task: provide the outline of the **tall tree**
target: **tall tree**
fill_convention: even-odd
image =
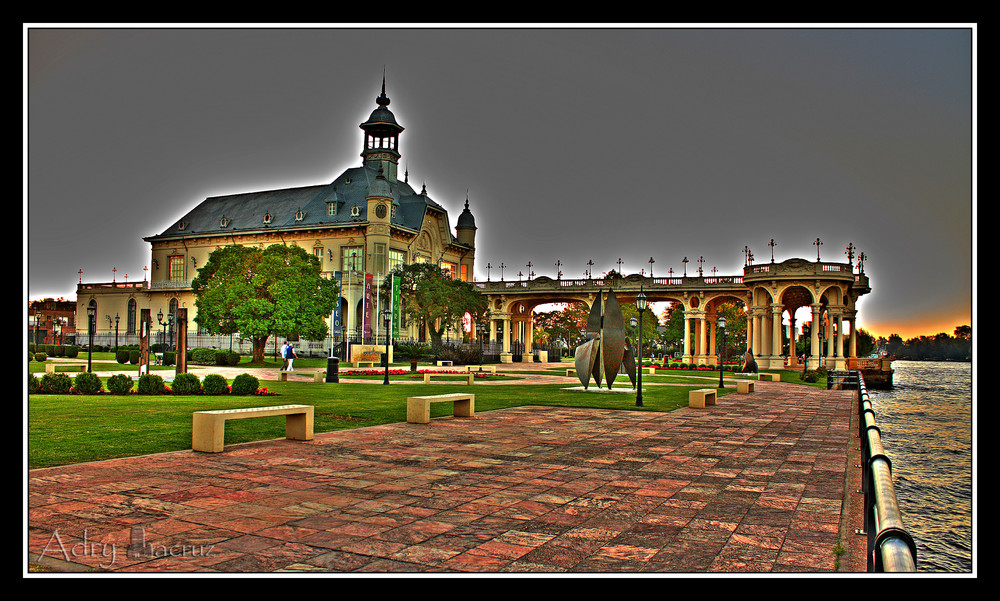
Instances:
[[[389,275],[401,277],[402,306],[408,318],[419,320],[425,325],[431,338],[432,345],[439,346],[448,325],[459,326],[466,313],[470,315],[474,324],[485,314],[487,306],[487,298],[469,282],[453,279],[438,266],[431,263],[412,263],[394,269]],[[388,293],[393,278],[387,277],[382,286],[384,293]]]
[[[295,335],[314,340],[323,339],[329,331],[325,319],[330,316],[338,295],[336,281],[321,277],[320,261],[301,248],[274,244],[262,250],[255,247],[235,245],[223,247],[213,252],[192,283],[197,310],[196,322],[208,333],[238,333],[253,342],[252,363],[263,363],[267,339],[272,335],[284,336]]]

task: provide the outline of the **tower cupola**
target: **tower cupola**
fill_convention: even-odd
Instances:
[[[399,147],[399,134],[405,129],[397,123],[393,114],[388,108],[390,101],[385,92],[385,79],[384,74],[381,93],[376,99],[377,107],[371,114],[368,120],[359,126],[365,133],[364,147],[361,153],[364,166],[377,171],[381,169],[389,182],[395,182],[397,177],[397,167],[400,156]]]

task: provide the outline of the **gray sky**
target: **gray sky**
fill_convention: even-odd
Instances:
[[[400,166],[409,170],[409,182],[449,209],[453,227],[467,195],[477,222],[477,279],[486,279],[486,264],[506,264],[505,277],[514,280],[530,260],[537,275],[554,275],[559,260],[565,278],[582,277],[590,259],[597,274],[622,265],[626,274],[653,267],[654,276],[696,269],[702,256],[706,273],[739,274],[747,245],[758,262],[769,260],[772,237],[775,260],[816,257],[817,236],[822,260],[845,261],[848,242],[864,253],[873,291],[859,302],[859,326],[879,335],[933,334],[972,322],[975,251],[975,29],[963,25],[916,28],[449,27],[445,28],[58,28],[25,26],[25,300],[51,296],[75,297],[75,283],[112,280],[140,280],[151,255],[142,237],[159,233],[208,196],[329,182],[346,168],[361,164],[362,123],[374,108],[385,68],[390,108],[402,126]]]

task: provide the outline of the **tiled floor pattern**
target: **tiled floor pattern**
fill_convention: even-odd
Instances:
[[[436,418],[428,425],[397,424],[320,434],[311,443],[280,440],[230,446],[221,454],[180,452],[29,471],[28,551],[55,560],[117,572],[346,572],[463,573],[830,572],[833,568],[850,461],[852,403],[856,392],[819,390],[798,385],[760,382],[754,394],[730,394],[708,409],[685,408],[669,413],[530,407],[476,413],[476,418]]]

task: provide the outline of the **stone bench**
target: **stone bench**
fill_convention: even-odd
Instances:
[[[426,372],[423,375],[423,384],[429,384],[431,378],[436,376],[441,377],[453,375],[459,375],[467,379],[467,383],[471,385],[474,383],[474,373],[462,374],[434,374]]]
[[[58,368],[64,368],[57,371],[72,371],[87,372],[87,364],[67,363],[46,363],[45,368],[45,373],[55,373]]]
[[[288,381],[289,376],[295,376],[312,377],[316,383],[320,383],[325,381],[325,373],[317,371],[315,372],[311,372],[279,371],[278,376],[278,381],[283,382]]]
[[[706,389],[700,389],[689,391],[689,407],[704,408],[708,405],[715,405],[717,397],[717,389],[708,388]]]
[[[453,366],[453,361],[449,360],[439,360],[435,363],[438,367],[447,366]]]
[[[737,392],[745,394],[746,393],[753,393],[755,388],[755,382],[748,380],[737,380]]]
[[[496,374],[496,365],[466,365],[465,367],[467,372],[480,372],[478,371],[493,373],[491,374]]]
[[[199,411],[193,413],[192,440],[192,450],[204,452],[222,452],[224,445],[224,427],[227,420],[286,415],[286,438],[293,440],[313,440],[314,407],[307,405],[285,405],[265,407],[221,410]]]
[[[566,370],[566,377],[569,377],[576,376],[576,369],[570,368]]]
[[[355,361],[354,363],[354,367],[357,368],[363,367],[361,366],[364,365],[368,367],[373,368],[375,367],[375,361]]]
[[[455,417],[474,417],[474,394],[461,393],[463,394],[449,394],[411,397],[407,397],[407,423],[421,423],[425,424],[430,422],[430,404],[440,402],[452,402],[454,406],[453,412]]]
[[[758,373],[758,380],[763,381],[780,381],[780,374],[764,373]]]

